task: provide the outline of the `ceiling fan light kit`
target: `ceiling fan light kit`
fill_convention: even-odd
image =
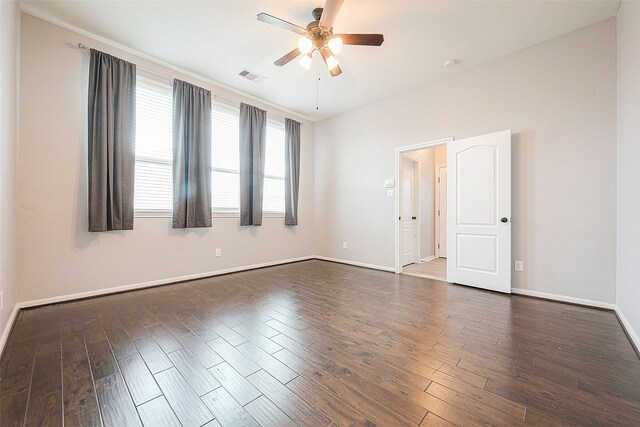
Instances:
[[[307,55],[311,52],[313,47],[313,43],[309,38],[305,37],[301,37],[298,41],[298,49],[303,55]]]
[[[309,70],[312,62],[312,53],[317,50],[322,57],[331,75],[335,77],[343,73],[335,56],[341,52],[343,45],[358,45],[379,46],[384,42],[383,34],[334,34],[332,25],[344,0],[326,0],[325,7],[314,9],[312,13],[314,20],[304,28],[265,13],[261,13],[256,16],[258,20],[296,33],[301,35],[298,41],[297,48],[288,53],[274,62],[275,66],[283,66],[299,56],[304,55],[299,63],[304,69]]]
[[[304,69],[309,70],[312,62],[312,57],[309,55],[311,54],[305,54],[299,62],[299,63]]]

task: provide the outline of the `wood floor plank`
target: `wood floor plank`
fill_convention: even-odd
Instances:
[[[275,358],[281,362],[300,375],[309,376],[316,372],[324,370],[324,368],[318,366],[293,353],[287,349],[283,348],[283,349],[273,354],[274,358]]]
[[[446,364],[444,364],[437,370],[479,388],[483,388],[486,386],[488,379],[480,375],[464,370],[464,369]]]
[[[298,377],[287,384],[287,388],[303,399],[314,407],[317,408],[329,417],[336,425],[363,426],[371,426],[373,422],[346,404],[336,396],[328,392],[307,379],[303,377]]]
[[[215,417],[222,427],[249,427],[258,425],[255,421],[224,388],[221,387],[201,397],[203,401]]]
[[[222,337],[208,342],[208,345],[220,356],[221,360],[224,360],[243,376],[245,377],[261,369],[256,363],[244,354],[227,342]]]
[[[201,365],[193,354],[188,350],[184,349],[180,349],[168,355],[176,368],[199,396],[206,394],[220,387],[220,383],[214,378],[208,370]]]
[[[104,427],[134,426],[140,426],[142,425],[136,411],[135,406],[127,390],[124,380],[121,375],[117,373],[99,379],[95,381],[95,387]]]
[[[268,337],[254,331],[254,330],[247,327],[243,324],[233,327],[232,329],[240,335],[246,340],[261,348],[268,353],[272,354],[282,349],[282,347],[269,338],[279,334],[275,331]],[[266,328],[268,326],[262,325]]]
[[[426,414],[426,410],[413,402],[396,399],[394,395],[386,389],[378,384],[371,382],[345,367],[332,367],[328,368],[326,372],[331,374],[335,377],[355,390],[375,401],[385,406],[390,411],[394,412],[398,417],[406,420],[410,423],[419,424]]]
[[[135,345],[150,371],[153,374],[157,373],[170,368],[174,365],[160,347],[152,336],[147,336],[134,341]]]
[[[511,295],[503,295],[406,275],[399,275],[322,261],[313,260],[24,310],[19,313],[0,360],[0,426],[62,425],[205,425],[211,427],[233,425],[414,425],[529,425],[542,426],[591,425],[640,425],[640,362],[613,312]]]
[[[222,338],[227,342],[233,346],[237,346],[247,341],[244,337],[237,333],[232,329],[228,326],[224,324],[219,324],[212,327],[213,330]]]
[[[246,379],[236,371],[229,364],[225,362],[214,367],[209,370],[220,384],[243,406],[254,400],[261,395],[261,392]]]
[[[260,370],[247,378],[250,382],[295,422],[301,425],[312,425],[319,426],[323,425],[327,426],[331,424],[331,420],[326,417],[321,411],[311,406],[282,384],[276,379],[265,371]]]
[[[155,427],[159,426],[174,427],[182,427],[182,425],[166,400],[163,396],[160,396],[137,407],[137,409],[142,422],[145,427]]]
[[[184,346],[190,350],[205,368],[210,368],[224,361],[225,360],[215,352],[203,341],[193,333],[189,332],[189,333],[181,335],[178,338]]]
[[[63,425],[62,401],[61,338],[54,335],[36,346],[36,351],[31,383],[31,388],[25,421],[25,425],[38,425],[42,424],[50,426]]]
[[[64,333],[61,340],[62,352],[62,365],[64,425],[82,425],[87,426],[102,425],[90,366],[82,330]]]
[[[201,426],[214,418],[210,412],[194,391],[190,387],[186,381],[174,367],[154,375],[157,381],[171,407],[182,424],[190,426],[193,425]]]
[[[167,353],[183,348],[182,344],[178,341],[174,335],[162,324],[156,324],[148,327],[147,328],[163,351]]]
[[[0,380],[0,419],[2,422],[0,425],[15,426],[23,426],[27,407],[31,380],[31,371],[15,375],[11,377]]]
[[[339,398],[358,412],[364,414],[376,424],[381,425],[410,426],[410,423],[398,418],[382,404],[379,403],[358,392],[327,373],[316,372],[311,379],[326,390]]]
[[[261,396],[245,406],[245,408],[250,415],[262,426],[294,427],[299,426],[292,420],[274,404],[270,400],[263,396]]]
[[[158,397],[162,394],[153,377],[139,353],[134,355],[122,358],[118,361],[121,371],[134,402],[136,406]]]
[[[105,333],[116,358],[117,359],[135,354],[137,353],[137,350],[128,334],[127,333],[119,318],[114,314],[101,317],[101,322]]]
[[[298,376],[298,374],[268,353],[257,346],[250,342],[247,342],[237,347],[238,350],[255,362],[255,363],[282,383],[285,384]]]
[[[119,316],[119,320],[120,320],[125,330],[132,341],[147,337],[151,334],[149,332],[146,328],[134,313],[130,312]]]

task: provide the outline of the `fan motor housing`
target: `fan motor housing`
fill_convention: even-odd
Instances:
[[[333,37],[333,28],[327,28],[319,24],[320,19],[324,8],[317,8],[312,11],[312,15],[315,20],[308,24],[306,28],[307,36],[314,44],[316,48],[320,48],[325,46],[329,40]]]

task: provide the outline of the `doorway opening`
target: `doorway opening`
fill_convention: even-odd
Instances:
[[[447,143],[453,139],[449,138],[441,140],[396,149],[396,175],[397,189],[396,210],[398,221],[396,229],[396,272],[443,281],[447,281],[446,266],[447,251],[446,222],[447,215],[446,204],[446,183]]]

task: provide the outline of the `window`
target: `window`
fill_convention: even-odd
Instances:
[[[149,79],[137,77],[136,104],[136,152],[135,175],[135,191],[134,206],[136,211],[168,211],[172,209],[173,194],[172,189],[172,87],[166,83],[162,83]]]
[[[136,211],[153,212],[164,212],[171,211],[173,206],[172,173],[172,132],[173,98],[172,85],[138,75],[136,99],[136,139],[135,194],[134,205]],[[212,165],[211,174],[212,196],[212,211],[238,213],[240,204],[239,189],[239,108],[212,102]],[[285,168],[284,149],[284,122],[269,118],[266,133],[266,149],[263,211],[271,213],[284,213],[284,172]]]

